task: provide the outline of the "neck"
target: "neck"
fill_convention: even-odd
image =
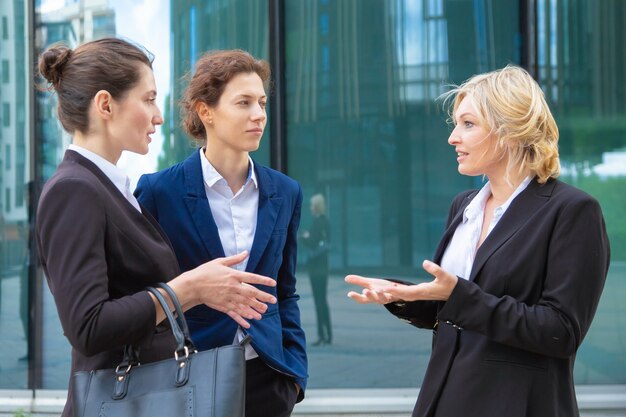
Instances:
[[[514,178],[510,178],[508,182],[502,175],[494,179],[489,178],[492,198],[497,204],[501,204],[507,201],[513,193],[519,186],[527,176],[527,174],[523,174]]]
[[[115,165],[116,165],[121,155],[121,151],[112,150],[107,144],[103,137],[96,135],[83,134],[83,133],[76,131],[73,136],[73,144],[88,150],[100,156]]]
[[[248,152],[236,152],[225,149],[218,149],[218,147],[212,147],[207,143],[204,154],[207,159],[216,170],[227,182],[234,194],[245,184],[248,175],[249,167]]]

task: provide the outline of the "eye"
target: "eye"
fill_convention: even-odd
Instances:
[[[249,104],[248,100],[242,100],[237,103],[238,104],[243,105],[247,105]]]
[[[474,126],[474,123],[470,121],[464,121],[463,123],[466,128],[470,128]]]
[[[260,101],[259,104],[261,108],[265,108],[266,106],[266,101]]]

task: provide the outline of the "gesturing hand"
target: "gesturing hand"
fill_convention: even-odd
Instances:
[[[355,275],[350,275],[345,278],[346,282],[364,287],[360,294],[352,291],[348,293],[349,297],[360,303],[373,303],[384,304],[399,301],[436,300],[444,301],[448,299],[458,281],[458,278],[444,270],[438,265],[426,259],[421,266],[430,274],[434,276],[434,280],[426,283],[422,283],[415,285],[408,285],[400,284],[385,280],[370,278],[366,278]]]
[[[267,309],[266,303],[276,304],[276,297],[249,284],[255,284],[269,286],[276,286],[276,280],[256,274],[237,270],[230,267],[243,261],[248,255],[246,251],[233,256],[215,259],[185,273],[189,279],[195,281],[192,287],[194,292],[188,297],[193,304],[204,304],[229,316],[244,328],[249,328],[250,324],[246,321],[254,319],[260,320],[262,315]]]
[[[396,284],[383,279],[373,278],[368,278],[357,275],[349,275],[344,278],[347,283],[357,285],[363,287],[360,293],[354,291],[350,291],[347,296],[361,304],[370,304],[368,303],[384,304],[396,301],[391,294],[390,294],[384,290]]]

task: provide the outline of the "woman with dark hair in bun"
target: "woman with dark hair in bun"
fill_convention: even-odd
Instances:
[[[262,320],[252,323],[249,329],[243,328],[220,312],[208,306],[199,306],[186,313],[192,338],[199,349],[208,349],[240,340],[246,335],[251,337],[251,344],[246,347],[246,417],[277,417],[290,415],[295,403],[303,398],[307,375],[307,361],[304,332],[301,327],[295,274],[298,231],[303,194],[297,182],[283,174],[259,164],[250,157],[249,153],[258,149],[267,121],[265,84],[270,80],[269,64],[241,50],[210,51],[199,58],[182,100],[183,128],[201,144],[186,160],[163,171],[141,177],[136,190],[137,198],[157,220],[170,238],[182,270],[189,270],[204,262],[243,250],[250,250],[250,257],[232,268],[266,275],[276,280],[276,288],[267,288],[278,299],[277,304],[269,307]]]
[[[245,251],[202,264],[181,274],[175,255],[167,238],[153,217],[141,207],[128,188],[129,178],[116,165],[123,150],[147,154],[150,136],[163,121],[156,99],[157,93],[149,54],[137,46],[121,39],[107,38],[84,44],[73,50],[63,46],[52,46],[39,57],[39,70],[57,96],[59,120],[73,140],[56,172],[44,187],[38,206],[36,232],[38,252],[55,301],[64,333],[72,346],[72,371],[116,367],[122,358],[124,345],[140,346],[142,363],[170,358],[175,345],[172,335],[158,324],[166,318],[156,300],[145,288],[158,282],[169,282],[185,310],[203,304],[228,315],[243,328],[249,328],[248,320],[258,320],[267,309],[266,303],[276,303],[274,296],[249,284],[275,285],[274,279],[230,268],[247,258]],[[62,416],[72,416],[72,387]]]

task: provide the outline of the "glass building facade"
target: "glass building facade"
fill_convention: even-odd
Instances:
[[[316,319],[304,248],[300,250],[298,280],[303,325],[309,341],[310,388],[324,390],[418,388],[430,354],[431,333],[409,327],[376,306],[360,306],[347,299],[346,272],[419,281],[428,279],[420,267],[422,260],[430,258],[440,237],[451,199],[460,191],[481,186],[482,179],[458,175],[454,152],[447,142],[450,129],[437,98],[451,84],[459,83],[473,75],[513,63],[527,68],[541,84],[559,126],[562,179],[593,195],[602,205],[613,252],[606,287],[594,323],[578,354],[574,380],[578,386],[626,386],[626,226],[626,2],[619,0],[237,0],[1,0],[0,13],[0,389],[66,389],[69,375],[69,345],[64,337],[32,243],[38,192],[57,167],[70,140],[55,118],[55,95],[34,88],[41,81],[33,76],[37,55],[49,45],[60,41],[72,46],[105,36],[120,36],[136,41],[155,54],[155,76],[165,123],[147,156],[124,155],[120,163],[136,183],[139,175],[175,164],[194,151],[194,145],[181,131],[177,104],[187,75],[202,52],[214,49],[242,48],[271,62],[273,74],[269,106],[270,126],[254,159],[287,173],[301,183],[304,195],[301,229],[306,230],[312,222],[307,203],[312,194],[324,194],[331,228],[329,299],[334,336],[332,345],[315,347]]]

